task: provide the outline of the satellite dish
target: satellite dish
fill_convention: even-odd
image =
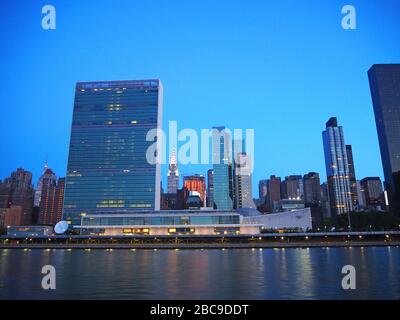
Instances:
[[[65,221],[61,221],[59,222],[55,225],[54,230],[56,234],[63,234],[67,231],[69,226],[67,222]]]

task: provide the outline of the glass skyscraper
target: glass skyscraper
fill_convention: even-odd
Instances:
[[[378,136],[384,173],[385,179],[385,185],[387,189],[389,197],[389,204],[391,208],[400,212],[400,64],[380,64],[372,66],[368,73]]]
[[[332,215],[347,213],[353,209],[352,204],[349,163],[347,157],[347,151],[342,127],[338,125],[336,118],[330,118],[326,125],[326,130],[322,132],[324,149],[327,178],[330,203]]]
[[[213,200],[215,208],[221,210],[229,210],[233,209],[233,185],[232,158],[230,144],[231,146],[231,137],[224,127],[214,127],[212,135],[213,135],[213,154],[214,188]]]
[[[63,217],[73,225],[80,224],[81,218],[87,214],[100,213],[107,213],[137,210],[160,210],[160,165],[149,162],[146,157],[147,149],[156,142],[146,140],[147,133],[152,129],[161,129],[162,111],[162,86],[160,80],[135,80],[133,81],[106,81],[77,83],[76,88],[65,190]]]

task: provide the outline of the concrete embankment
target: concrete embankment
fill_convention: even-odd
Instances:
[[[304,241],[300,242],[273,242],[251,243],[152,243],[120,244],[116,243],[110,244],[97,244],[93,243],[83,244],[31,244],[27,243],[17,244],[13,243],[7,244],[0,244],[0,249],[225,249],[244,249],[277,248],[309,248],[332,247],[355,247],[378,246],[400,246],[400,241],[337,241],[323,242]]]

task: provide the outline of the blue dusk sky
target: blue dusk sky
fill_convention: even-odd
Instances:
[[[375,63],[400,63],[400,2],[395,0],[357,0],[345,1],[327,0],[241,1],[223,0],[179,1],[93,0],[79,1],[1,0],[0,5],[1,50],[0,55],[1,84],[0,89],[1,112],[0,179],[4,179],[19,166],[33,172],[35,185],[46,159],[58,176],[65,176],[67,162],[75,83],[80,81],[160,78],[164,87],[164,129],[168,129],[168,121],[177,120],[179,129],[188,128],[200,129],[223,125],[229,128],[253,128],[255,132],[255,165],[253,183],[255,189],[258,181],[272,174],[281,176],[318,171],[323,181],[326,177],[321,133],[329,117],[336,116],[344,129],[346,144],[352,144],[357,178],[382,175],[382,168],[367,75],[368,69]],[[56,7],[57,30],[44,31],[41,27],[41,7],[50,3]],[[356,8],[357,30],[343,30],[341,26],[341,7],[349,3]],[[205,173],[209,166],[186,165],[179,168],[184,174]],[[167,184],[163,167],[163,186]]]

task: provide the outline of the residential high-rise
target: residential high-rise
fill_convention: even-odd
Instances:
[[[354,162],[353,156],[352,147],[351,145],[346,145],[346,150],[348,163],[349,171],[349,177],[351,194],[352,204],[353,208],[357,207],[358,203],[357,184]]]
[[[183,184],[185,188],[191,192],[197,192],[203,204],[206,196],[206,188],[205,177],[201,175],[195,174],[197,175],[185,176],[183,179]]]
[[[250,156],[244,152],[240,153],[237,153],[234,158],[234,175],[235,197],[235,208],[255,208],[252,193],[252,166]]]
[[[64,200],[63,217],[73,225],[80,224],[81,216],[91,213],[108,213],[125,211],[160,209],[160,173],[161,139],[156,137],[156,130],[160,130],[162,125],[162,86],[160,80],[134,80],[130,81],[115,81],[81,82],[76,85],[75,98]]]
[[[167,193],[170,194],[176,194],[179,187],[179,174],[176,155],[174,149],[173,149],[171,154],[168,172],[167,175]]]
[[[216,209],[223,210],[229,210],[233,209],[233,178],[231,157],[232,159],[230,144],[231,146],[231,137],[224,127],[214,127],[212,131],[212,138],[213,144],[212,148],[213,154],[212,153],[214,177],[214,204]]]
[[[327,178],[331,210],[331,215],[336,215],[350,212],[353,208],[352,204],[350,182],[350,175],[345,141],[342,127],[338,125],[337,119],[333,116],[326,124],[326,130],[322,132],[324,149]]]
[[[207,207],[211,208],[214,207],[214,201],[213,197],[214,193],[214,173],[212,169],[209,169],[207,172],[207,194],[206,201]]]
[[[366,207],[371,210],[383,210],[385,207],[384,191],[383,191],[381,179],[378,177],[366,177],[360,181],[362,188],[364,192],[366,203]]]
[[[400,116],[400,64],[374,64],[368,72],[371,93],[381,154],[382,161],[385,179],[385,185],[388,192],[389,202],[390,208],[400,214]]]
[[[281,190],[281,178],[271,174],[270,179],[267,180],[267,202],[270,212],[276,212],[280,210]]]

